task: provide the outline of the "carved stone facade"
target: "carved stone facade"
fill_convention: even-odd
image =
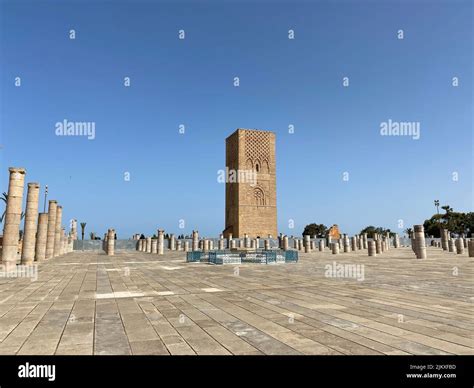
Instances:
[[[235,182],[226,181],[226,207],[224,236],[243,237],[245,233],[250,237],[266,237],[271,234],[274,238],[277,234],[276,185],[275,136],[273,132],[245,129],[238,129],[226,139],[226,166],[229,172],[234,172],[238,176],[246,179]],[[253,174],[242,174],[243,171],[247,172],[251,171]],[[248,179],[249,175],[257,179]]]

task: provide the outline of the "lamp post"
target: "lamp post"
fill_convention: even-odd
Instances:
[[[48,187],[49,186],[45,185],[44,201],[44,208],[43,212],[45,213],[46,211],[46,204],[48,192]]]
[[[434,200],[434,205],[435,205],[437,209],[437,213],[439,216],[439,206],[440,204],[439,200]]]

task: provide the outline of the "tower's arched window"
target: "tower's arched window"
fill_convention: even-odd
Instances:
[[[264,206],[265,204],[265,195],[262,189],[258,188],[257,187],[254,191],[254,195],[255,201],[257,206]]]
[[[260,168],[259,164],[257,163],[255,167],[256,168],[256,172],[259,172]]]

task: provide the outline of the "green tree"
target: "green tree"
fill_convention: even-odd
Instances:
[[[370,225],[361,230],[359,234],[362,234],[367,233],[367,237],[372,238],[373,238],[375,233],[382,235],[383,234],[384,235],[387,233],[389,233],[391,237],[392,236],[396,233],[391,232],[391,230],[390,229],[386,229],[382,227],[377,227]]]
[[[306,225],[302,234],[304,237],[304,235],[308,235],[312,236],[316,235],[316,237],[322,238],[326,237],[328,230],[328,229],[324,224],[320,224],[312,223],[307,225]]]

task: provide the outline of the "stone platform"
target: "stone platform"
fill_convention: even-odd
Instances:
[[[473,290],[474,260],[463,255],[442,252],[439,248],[428,247],[428,259],[416,260],[410,248],[393,249],[376,257],[368,257],[366,251],[335,255],[325,252],[300,253],[299,262],[294,264],[221,266],[210,266],[185,262],[185,252],[168,252],[161,256],[141,252],[117,251],[115,257],[93,252],[75,252],[48,260],[38,265],[38,280],[0,278],[0,354],[223,354],[388,354],[474,354]],[[363,264],[363,279],[328,277],[328,269],[343,264]]]

